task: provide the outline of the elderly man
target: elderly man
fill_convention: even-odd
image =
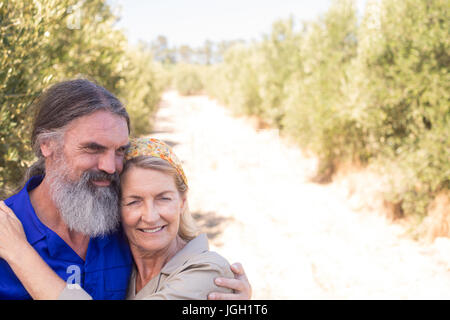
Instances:
[[[122,170],[124,153],[128,147],[129,118],[125,109],[118,99],[105,89],[89,81],[80,79],[56,84],[45,92],[36,102],[37,112],[34,121],[31,140],[38,159],[27,172],[25,185],[21,191],[4,201],[17,215],[23,226],[28,241],[50,267],[65,281],[79,284],[95,299],[125,299],[132,261],[128,245],[119,227],[119,216],[118,198],[119,174]],[[0,258],[0,299],[29,299],[30,295],[17,278],[6,261]],[[221,285],[236,290],[234,295],[214,294],[217,299],[249,299],[252,292],[242,267],[234,271],[236,279],[222,279]],[[52,298],[40,292],[33,292],[32,297]],[[32,270],[25,271],[32,277]]]

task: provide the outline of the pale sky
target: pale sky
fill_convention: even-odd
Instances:
[[[279,18],[287,19],[292,13],[296,22],[316,19],[318,15],[325,12],[332,0],[110,0],[109,2],[114,6],[118,4],[121,8],[119,15],[121,19],[116,26],[125,31],[131,43],[135,43],[139,40],[150,42],[160,35],[166,36],[170,46],[179,46],[186,43],[192,47],[199,47],[208,39],[215,42],[240,39],[247,40],[260,40],[262,35],[270,32],[272,23]],[[356,0],[358,11],[362,13],[366,0]]]

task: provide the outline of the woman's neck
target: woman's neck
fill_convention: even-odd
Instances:
[[[159,273],[167,262],[179,251],[186,245],[186,242],[178,236],[171,242],[169,246],[160,250],[154,251],[145,251],[140,248],[134,246],[130,246],[130,247],[137,270],[136,279],[136,293],[140,291],[147,283]]]

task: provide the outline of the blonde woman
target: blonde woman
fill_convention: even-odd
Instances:
[[[150,138],[132,139],[131,146],[126,155],[126,161],[121,177],[121,219],[123,231],[128,240],[134,262],[134,266],[128,288],[127,299],[207,299],[209,292],[232,293],[232,290],[214,285],[214,279],[221,277],[234,278],[227,261],[217,253],[209,251],[207,237],[203,234],[198,235],[193,221],[189,213],[187,199],[188,183],[180,162],[169,146],[159,140]],[[19,220],[15,218],[14,214],[5,204],[1,202],[0,223],[0,255],[8,262],[18,278],[34,298],[40,298],[48,296],[56,296],[60,299],[92,299],[76,282],[68,284],[57,275],[29,246]]]

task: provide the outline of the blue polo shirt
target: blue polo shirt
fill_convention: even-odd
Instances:
[[[20,192],[5,200],[6,204],[13,210],[22,223],[28,241],[53,270],[63,279],[69,283],[78,283],[95,299],[125,299],[128,283],[131,271],[132,259],[129,247],[122,231],[109,235],[90,239],[85,260],[81,258],[54,232],[43,224],[37,216],[30,202],[29,192],[40,184],[43,178],[39,176],[30,179]],[[32,299],[15,275],[5,260],[0,258],[0,299]]]

